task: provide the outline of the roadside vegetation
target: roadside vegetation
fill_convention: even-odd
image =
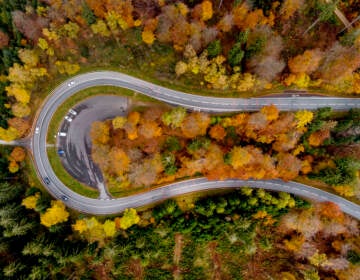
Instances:
[[[77,213],[68,209],[59,201],[52,200],[46,192],[42,192],[36,185],[30,187],[21,169],[14,174],[8,170],[10,149],[2,149],[0,165],[1,172],[0,205],[0,279],[7,279],[143,279],[266,279],[270,277],[278,279],[324,279],[355,280],[360,270],[359,222],[343,214],[334,203],[313,204],[285,193],[274,193],[259,189],[255,190],[245,187],[222,194],[198,196],[180,204],[181,197],[161,203],[153,207],[138,212],[134,209],[127,209],[121,216],[97,217]]]
[[[121,196],[126,190],[140,191],[179,179],[197,176],[204,176],[211,180],[217,180],[233,178],[242,179],[270,179],[295,180],[300,176],[320,181],[340,195],[347,197],[359,197],[359,176],[360,162],[359,141],[360,111],[355,108],[343,113],[332,112],[330,108],[325,108],[315,111],[279,112],[275,105],[263,107],[259,112],[225,115],[212,115],[202,112],[189,112],[182,108],[165,109],[157,106],[138,108],[138,110],[129,112],[126,117],[120,116],[101,122],[93,122],[90,133],[92,140],[92,158],[102,171],[106,179],[106,184],[113,195]]]

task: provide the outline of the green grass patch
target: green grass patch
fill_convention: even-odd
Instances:
[[[92,198],[96,198],[100,195],[98,191],[83,184],[82,184],[71,176],[64,168],[58,155],[55,147],[49,147],[47,150],[48,157],[51,165],[57,177],[69,188],[75,192],[81,195]]]

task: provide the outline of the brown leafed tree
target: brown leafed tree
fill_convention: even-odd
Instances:
[[[276,168],[280,178],[286,181],[292,180],[293,179],[297,177],[300,171],[302,166],[301,161],[294,156],[288,153],[279,153],[277,157],[278,163],[277,161],[277,166]]]
[[[0,31],[0,49],[4,48],[4,47],[8,46],[9,42],[9,36],[5,33],[2,31]]]
[[[154,121],[143,119],[141,123],[138,128],[139,137],[140,136],[146,138],[144,139],[149,139],[161,136],[162,132],[162,130],[158,123]]]
[[[307,50],[302,54],[296,56],[292,58],[288,61],[288,65],[291,72],[295,74],[305,73],[309,75],[317,69],[323,57],[324,53],[319,49],[310,49],[312,50]]]
[[[341,43],[336,42],[327,50],[321,63],[316,72],[316,77],[324,80],[330,83],[336,83],[341,79],[351,74],[360,67],[360,53],[356,48],[352,47],[346,47],[339,44]]]
[[[21,11],[18,10],[13,12],[12,13],[13,22],[17,29],[28,39],[36,43],[37,43],[38,39],[42,36],[42,32],[43,28],[47,27],[49,23],[49,20],[43,17],[41,17],[34,13],[30,14],[27,14]]]
[[[19,132],[19,136],[22,137],[26,135],[29,131],[30,127],[30,123],[29,120],[17,117],[15,117],[8,120],[8,122],[9,126],[13,127]]]
[[[186,138],[193,138],[197,136],[201,136],[206,134],[208,126],[209,126],[210,122],[210,117],[208,114],[200,112],[191,112],[193,113],[187,115],[184,120],[181,124],[181,130]]]

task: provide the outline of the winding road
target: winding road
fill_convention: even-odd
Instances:
[[[105,200],[88,198],[80,195],[67,188],[57,177],[52,169],[47,155],[46,146],[47,131],[53,115],[59,106],[68,98],[80,90],[95,86],[108,85],[121,87],[130,89],[171,104],[185,107],[190,109],[211,112],[220,112],[251,111],[260,109],[264,105],[274,104],[281,110],[290,110],[307,109],[312,110],[322,107],[331,107],[335,110],[342,110],[350,108],[360,108],[360,99],[352,98],[339,98],[294,96],[286,98],[276,97],[252,98],[248,99],[230,98],[218,98],[193,95],[165,88],[121,73],[108,71],[99,71],[76,76],[56,87],[45,101],[37,117],[35,124],[35,132],[32,136],[30,144],[38,174],[42,179],[47,190],[58,199],[62,199],[67,206],[82,212],[99,215],[119,213],[127,208],[133,208],[153,203],[172,197],[186,193],[223,188],[239,188],[243,186],[288,192],[300,196],[320,201],[332,201],[338,204],[344,212],[360,220],[360,206],[357,205],[335,195],[302,184],[277,180],[239,180],[209,181],[204,178],[187,180],[167,185],[144,193],[121,198]]]

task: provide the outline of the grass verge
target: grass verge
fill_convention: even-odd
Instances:
[[[82,184],[71,176],[71,175],[67,173],[62,164],[58,155],[55,147],[49,147],[47,150],[48,157],[51,165],[57,177],[69,188],[75,192],[81,195],[92,198],[96,198],[100,195],[98,191],[83,184]]]

